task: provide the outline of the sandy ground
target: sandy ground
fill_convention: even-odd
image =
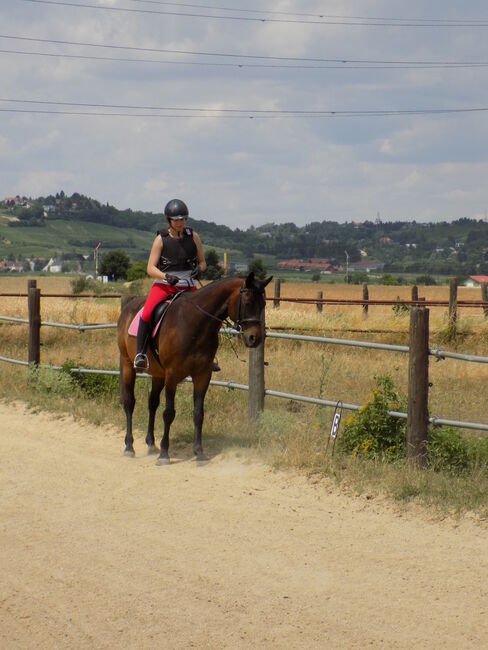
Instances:
[[[338,489],[323,482],[315,484],[303,477],[275,472],[236,453],[216,457],[202,467],[187,458],[176,459],[169,467],[156,467],[155,458],[146,456],[142,439],[136,439],[136,459],[123,457],[123,432],[98,428],[63,418],[29,412],[21,405],[0,404],[1,506],[0,571],[0,645],[1,649],[42,648],[212,648],[479,648],[488,647],[488,554],[486,528],[471,521],[435,521],[418,510],[397,511],[386,502],[342,494]]]

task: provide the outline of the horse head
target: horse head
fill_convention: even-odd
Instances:
[[[244,342],[247,348],[255,348],[262,342],[264,334],[264,330],[262,318],[262,313],[265,307],[265,288],[273,278],[271,276],[265,280],[259,280],[255,276],[253,271],[247,277],[239,289],[235,293],[234,299],[229,306],[229,314],[237,326],[242,332]]]

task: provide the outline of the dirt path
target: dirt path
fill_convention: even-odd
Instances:
[[[186,459],[166,467],[156,467],[154,457],[146,457],[142,440],[136,440],[137,459],[123,458],[121,433],[43,414],[27,413],[22,405],[0,405],[0,528],[0,647],[5,649],[36,648],[110,648],[349,648],[488,648],[488,553],[485,529],[472,523],[434,522],[414,513],[395,514],[385,503],[347,496],[324,484],[313,485],[304,478],[278,473],[230,454],[201,467]]]

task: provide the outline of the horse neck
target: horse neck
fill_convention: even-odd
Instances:
[[[229,307],[229,300],[233,293],[242,286],[242,280],[233,277],[232,279],[224,280],[215,284],[209,285],[200,292],[196,292],[192,297],[199,306],[207,312],[220,318],[225,318],[229,315],[228,311]]]

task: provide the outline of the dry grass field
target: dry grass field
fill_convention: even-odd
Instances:
[[[375,377],[389,373],[400,390],[406,391],[408,355],[402,353],[368,350],[351,347],[269,339],[266,344],[266,386],[276,390],[363,404],[375,384]],[[332,337],[408,344],[409,311],[395,312],[391,306],[370,306],[368,318],[364,320],[361,306],[325,305],[321,314],[315,306],[284,302],[277,310],[269,300],[266,315],[266,323],[269,331],[289,330]],[[439,363],[431,358],[430,367],[431,392],[430,397],[431,413],[440,417],[482,422],[486,420],[486,386],[488,378],[487,364],[469,363],[448,359]],[[85,367],[118,368],[118,353],[114,330],[79,332],[46,326],[41,329],[41,363],[61,364],[68,359]],[[43,293],[71,293],[70,279],[66,277],[39,277],[36,284],[41,290],[41,320],[74,324],[87,323],[116,323],[121,301],[111,298],[42,298]],[[430,311],[430,346],[487,356],[488,352],[488,322],[480,308],[460,308],[458,315],[458,336],[455,342],[446,342],[447,316],[445,307],[432,307]],[[353,285],[286,284],[281,285],[281,297],[286,298],[315,298],[319,289],[326,298],[359,299],[362,295],[362,287]],[[218,357],[224,371],[217,377],[247,384],[247,364],[239,362],[248,354],[235,339],[223,338]],[[0,355],[21,359],[27,358],[27,325],[0,324]],[[410,299],[410,287],[370,286],[370,299],[406,300]],[[27,302],[25,297],[1,297],[0,316],[27,317]],[[3,277],[0,281],[0,293],[26,292],[27,278]],[[419,287],[419,295],[428,299],[448,300],[448,286],[435,287]],[[459,287],[458,300],[475,300],[480,298],[479,290]],[[114,288],[114,293],[130,290],[121,285]],[[273,284],[268,285],[268,298],[273,296]],[[142,290],[150,288],[149,279]],[[279,408],[286,406],[279,400]]]
[[[410,501],[413,493],[423,502],[456,512],[472,509],[488,513],[486,481],[477,474],[458,480],[449,475],[419,472],[403,467],[343,461],[329,465],[324,456],[325,443],[330,429],[332,409],[268,396],[258,430],[247,429],[247,394],[242,391],[211,387],[207,395],[203,445],[208,454],[217,454],[233,448],[253,447],[267,461],[285,467],[301,468],[308,472],[324,472],[358,492],[371,491]],[[282,340],[268,337],[266,344],[266,387],[274,390],[359,404],[369,401],[379,376],[390,375],[400,393],[407,394],[408,354],[336,345]],[[0,361],[0,389],[5,399],[25,401],[32,409],[67,412],[100,426],[112,425],[120,430],[121,450],[125,429],[125,416],[119,404],[116,379],[109,394],[89,393],[62,373],[42,369],[34,382],[26,367]],[[314,306],[283,302],[277,310],[269,300],[266,313],[267,331],[294,331],[336,338],[377,341],[408,345],[409,313],[403,310],[394,311],[391,306],[370,306],[368,319],[363,319],[361,306],[325,306],[321,314]],[[488,365],[448,359],[438,362],[431,358],[429,376],[432,385],[429,397],[430,414],[443,418],[486,423],[486,387],[488,379]],[[41,330],[41,364],[60,364],[118,370],[119,364],[115,329],[83,332],[44,326]],[[70,278],[39,277],[36,282],[41,292],[41,320],[74,324],[87,323],[116,323],[121,301],[116,298],[42,298],[46,293],[71,293]],[[430,346],[488,356],[488,323],[481,309],[460,309],[458,315],[458,335],[454,341],[447,341],[447,316],[445,308],[431,308],[430,313]],[[218,356],[222,371],[214,378],[248,384],[247,352],[238,339],[222,336]],[[177,393],[176,407],[177,415],[171,431],[171,450],[187,449],[193,440],[191,384],[182,384]],[[358,286],[284,283],[281,287],[281,297],[316,297],[318,291],[331,298],[361,298],[362,288]],[[27,360],[28,325],[0,322],[0,356]],[[135,453],[143,453],[147,416],[148,381],[140,378],[136,383],[136,408],[134,414]],[[26,297],[0,297],[0,316],[28,317]],[[409,300],[410,288],[371,286],[370,299]],[[3,277],[0,281],[0,293],[25,293],[27,278]],[[448,300],[448,287],[419,287],[419,296]],[[459,300],[479,299],[479,290],[459,289]],[[133,293],[134,289],[121,284],[109,287],[115,293]],[[157,438],[163,432],[160,412],[157,419]],[[273,297],[273,284],[268,287],[268,299]],[[151,283],[147,280],[140,290],[147,291]],[[469,436],[485,435],[467,430]]]

